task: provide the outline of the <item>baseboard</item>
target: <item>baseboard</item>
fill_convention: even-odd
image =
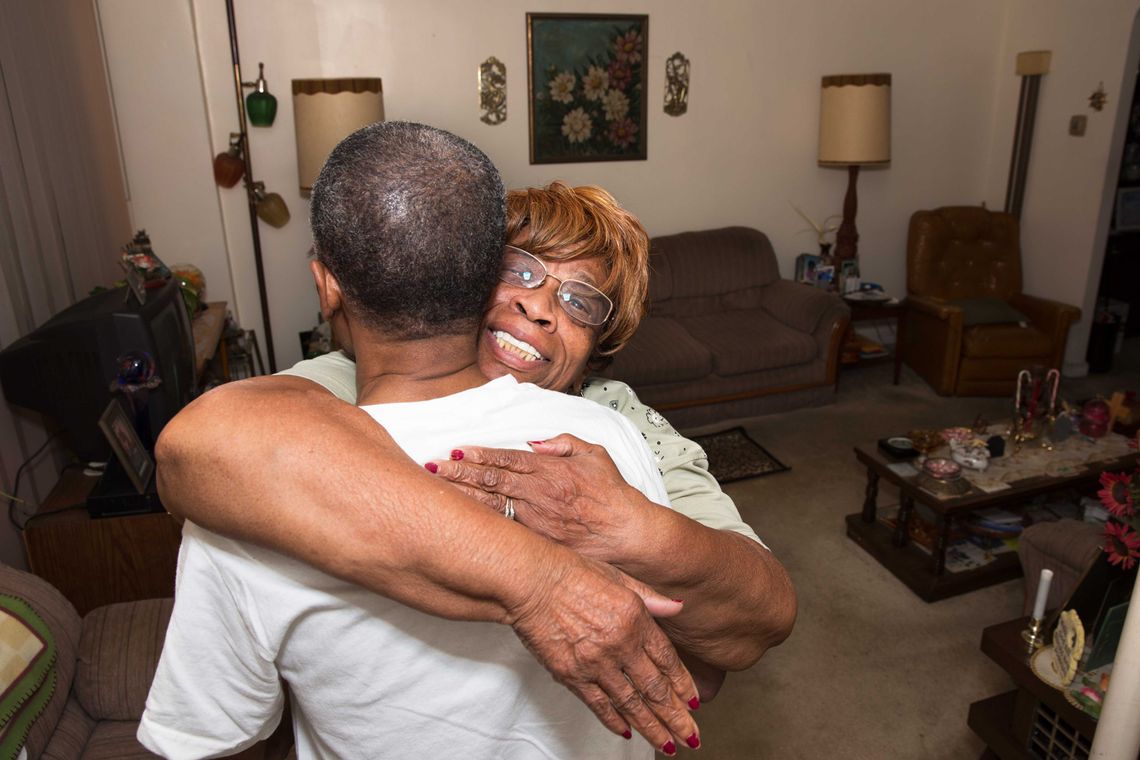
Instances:
[[[1087,362],[1067,362],[1062,365],[1062,376],[1071,378],[1084,377],[1089,374],[1089,366]]]

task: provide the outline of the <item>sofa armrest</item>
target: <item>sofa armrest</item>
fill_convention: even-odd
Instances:
[[[163,645],[173,603],[173,598],[145,600],[107,605],[93,610],[85,616],[78,651],[78,663],[73,686],[76,697],[86,712],[97,720],[139,721],[141,717]]]
[[[845,303],[837,296],[812,286],[781,279],[766,285],[762,292],[760,305],[768,313],[785,325],[805,333],[814,334],[820,326],[826,313],[833,320],[837,309],[848,317],[850,313]]]
[[[1010,298],[1010,303],[1028,317],[1033,325],[1050,337],[1053,352],[1050,366],[1059,367],[1071,325],[1080,318],[1081,311],[1078,307],[1052,300],[1023,294],[1018,294]]]

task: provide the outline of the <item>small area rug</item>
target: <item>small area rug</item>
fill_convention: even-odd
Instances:
[[[728,430],[702,436],[696,436],[693,440],[701,446],[707,454],[711,472],[720,484],[782,472],[790,469],[751,438],[742,427],[736,427]]]

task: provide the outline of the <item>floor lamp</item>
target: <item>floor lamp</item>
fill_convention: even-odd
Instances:
[[[890,159],[891,74],[859,74],[823,76],[821,86],[821,105],[818,161],[821,166],[839,166],[848,168],[848,185],[844,201],[842,221],[837,231],[833,257],[836,265],[856,258],[858,237],[855,221],[857,206],[856,186],[859,169],[861,165],[887,165]]]
[[[266,352],[270,373],[276,373],[275,351],[269,310],[258,220],[263,220],[275,227],[283,226],[289,219],[289,212],[281,196],[276,193],[266,193],[264,183],[254,180],[248,133],[247,102],[243,95],[244,88],[253,88],[249,101],[251,119],[261,126],[267,126],[272,123],[276,110],[276,100],[267,91],[262,67],[259,67],[259,76],[256,82],[242,82],[233,0],[226,0],[226,8],[240,132],[232,136],[231,141],[244,163],[244,185],[246,190]]]

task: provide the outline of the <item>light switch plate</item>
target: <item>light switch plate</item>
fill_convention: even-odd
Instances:
[[[1070,118],[1069,127],[1069,134],[1072,136],[1084,136],[1086,131],[1087,123],[1087,115],[1075,115]]]

